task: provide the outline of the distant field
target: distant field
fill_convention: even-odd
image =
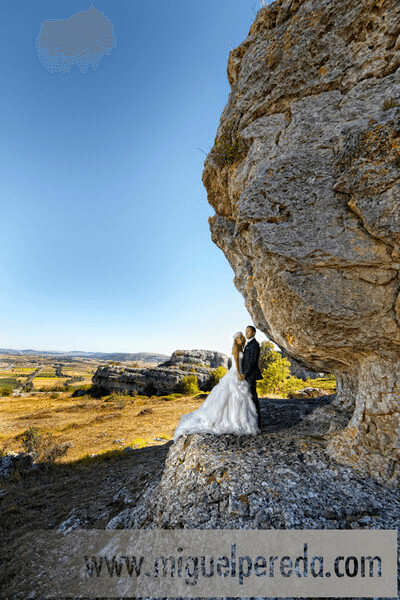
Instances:
[[[66,384],[74,388],[78,388],[83,385],[91,383],[92,377],[84,378],[77,383],[70,383],[71,380],[69,378],[61,377],[46,377],[44,378],[35,378],[32,383],[33,383],[33,390],[47,390],[51,391],[54,388],[58,388]],[[60,391],[59,388],[55,391]]]
[[[0,388],[4,387],[13,386],[17,384],[18,382],[16,378],[14,377],[12,377],[0,375]]]
[[[55,376],[51,377],[35,377],[32,383],[33,383],[33,388],[37,390],[41,388],[51,389],[52,388],[59,385],[62,386],[67,380],[64,378],[53,377]]]
[[[37,378],[51,378],[55,376],[55,371],[54,369],[52,370],[44,370],[37,374],[36,377]]]
[[[92,361],[77,359],[72,363],[69,361],[63,364],[62,360],[39,355],[29,357],[29,365],[27,365],[27,359],[18,355],[0,355],[0,364],[11,366],[0,371],[0,392],[3,387],[20,387],[27,383],[29,377],[40,367],[41,370],[36,374],[32,381],[33,389],[38,390],[50,391],[54,388],[60,388],[65,384],[76,385],[77,381],[81,384],[86,384],[91,383],[92,377],[98,366],[98,361]],[[61,364],[61,377],[57,376]]]
[[[32,426],[45,430],[51,430],[55,441],[72,442],[72,447],[62,461],[67,462],[89,454],[96,454],[109,450],[114,450],[130,445],[137,447],[162,444],[172,436],[181,414],[197,408],[203,400],[196,398],[164,398],[139,396],[135,397],[112,395],[97,399],[87,396],[72,398],[74,389],[91,385],[92,377],[100,362],[96,360],[78,359],[64,365],[61,359],[55,359],[40,355],[30,356],[28,366],[26,357],[10,355],[0,355],[0,361],[13,367],[0,372],[0,392],[3,387],[15,387],[18,381],[23,383],[39,367],[43,368],[34,379],[32,392],[17,396],[0,396],[0,449],[22,451],[21,434]],[[61,365],[62,377],[56,377],[56,369]],[[67,392],[64,388],[64,382],[71,386]]]
[[[72,377],[80,376],[82,375],[88,377],[92,377],[96,369],[79,369],[68,367],[63,367],[62,371],[63,375],[66,375]]]

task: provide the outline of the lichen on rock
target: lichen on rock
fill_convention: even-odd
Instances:
[[[255,325],[291,356],[314,371],[333,372],[338,379],[337,407],[354,410],[348,426],[329,442],[331,456],[396,488],[400,482],[400,121],[400,4],[396,0],[376,1],[279,0],[259,11],[246,40],[229,54],[228,75],[231,91],[220,121],[215,144],[205,162],[203,181],[216,214],[209,219],[212,239],[225,254],[235,273],[235,285],[243,296]],[[228,126],[247,147],[234,161],[218,161],[218,150]]]

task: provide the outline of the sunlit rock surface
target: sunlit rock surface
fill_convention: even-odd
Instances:
[[[348,427],[331,440],[328,449],[334,458],[395,487],[400,483],[400,351],[400,211],[400,4],[395,0],[342,0],[335,2],[324,0],[279,0],[258,13],[246,40],[230,54],[227,72],[232,91],[222,116],[213,148],[206,159],[203,180],[216,215],[210,219],[212,238],[225,254],[235,272],[235,285],[243,296],[255,325],[288,353],[315,371],[333,372],[338,380],[337,407],[354,409]]]

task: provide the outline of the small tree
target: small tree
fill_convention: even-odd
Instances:
[[[265,395],[271,393],[284,395],[285,397],[291,392],[295,391],[304,387],[304,382],[290,375],[290,363],[288,359],[284,357],[278,352],[268,349],[268,350],[264,359],[265,368],[262,369],[263,379],[257,383],[258,389],[261,395]]]
[[[199,394],[200,390],[198,386],[198,380],[196,375],[190,375],[183,377],[183,378],[180,386],[182,391],[185,395],[194,395]]]
[[[212,372],[211,381],[211,389],[217,385],[222,378],[227,372],[227,369],[221,366],[219,366]]]
[[[262,342],[260,346],[259,367],[261,371],[265,368],[280,356],[280,353],[275,351],[272,342],[266,341],[268,342]]]

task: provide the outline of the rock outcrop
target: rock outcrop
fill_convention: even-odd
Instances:
[[[220,366],[228,369],[228,357],[224,354],[216,351],[198,350],[175,350],[169,360],[163,363],[160,366],[164,367],[188,365],[205,367],[214,369]]]
[[[203,177],[209,201],[217,213],[209,220],[213,240],[225,254],[235,272],[235,285],[242,294],[255,325],[290,355],[313,370],[334,373],[338,381],[337,407],[353,411],[347,427],[330,440],[328,450],[336,459],[395,487],[400,483],[400,200],[400,4],[395,0],[307,0],[279,0],[259,11],[246,40],[229,54],[228,71],[231,93],[221,118],[214,146],[205,161]]]
[[[268,449],[260,437],[241,439],[237,436],[216,436],[197,434],[182,438],[170,449],[161,482],[149,485],[139,505],[125,509],[108,523],[106,529],[133,528],[158,528],[177,529],[181,528],[208,529],[360,529],[371,527],[375,529],[399,528],[400,502],[395,491],[389,491],[372,479],[362,481],[350,467],[330,464],[317,441],[307,444],[294,438],[289,446],[283,444],[280,435],[269,437]]]
[[[13,473],[17,472],[21,474],[25,473],[33,469],[40,468],[33,463],[33,459],[31,455],[27,453],[23,452],[19,453],[14,452],[10,452],[0,457],[0,479],[10,477]]]
[[[228,359],[226,355],[217,352],[202,350],[194,350],[188,351],[178,350],[173,353],[168,361],[154,368],[137,368],[115,365],[99,366],[92,379],[93,383],[109,391],[117,391],[125,393],[154,394],[169,394],[179,391],[183,378],[189,375],[196,375],[200,390],[209,390],[212,383],[214,369],[220,366],[227,367]]]
[[[290,371],[291,375],[297,378],[305,380],[309,379],[315,379],[324,376],[324,372],[317,372],[307,369],[307,367],[299,361],[295,359],[286,352],[281,350],[281,353],[284,358],[287,358],[290,363]]]
[[[331,529],[353,530],[400,529],[400,500],[398,491],[367,476],[362,476],[349,466],[339,464],[326,453],[326,445],[337,430],[344,430],[353,411],[338,411],[332,402],[334,397],[325,397],[303,400],[261,399],[262,433],[254,437],[230,435],[217,436],[197,434],[181,437],[176,444],[171,441],[161,446],[136,449],[125,448],[123,462],[107,462],[103,469],[95,470],[83,485],[82,478],[74,476],[68,489],[74,501],[61,513],[54,511],[60,487],[58,474],[54,471],[53,480],[47,475],[43,481],[33,479],[33,490],[44,487],[49,500],[43,510],[47,520],[37,510],[33,514],[36,519],[26,526],[32,530],[32,543],[27,543],[27,531],[13,531],[10,540],[14,553],[25,547],[23,570],[17,570],[11,560],[5,563],[7,598],[32,598],[39,582],[48,578],[48,559],[44,563],[35,536],[37,528],[58,529],[57,551],[47,593],[42,592],[40,597],[52,597],[54,582],[65,574],[65,561],[60,559],[58,540],[66,540],[75,529],[114,530],[129,528],[140,529]],[[19,495],[21,490],[14,491],[14,482],[4,480],[1,484],[0,496]],[[80,488],[87,490],[89,485],[93,493],[80,495]],[[49,558],[49,547],[42,549]],[[36,497],[35,506],[43,501]],[[400,568],[400,548],[397,561]]]
[[[390,489],[369,476],[362,476],[349,466],[337,463],[326,451],[326,445],[335,431],[346,427],[351,411],[338,411],[332,404],[333,397],[324,397],[301,401],[265,399],[260,401],[263,420],[262,435],[251,436],[195,434],[181,437],[175,444],[171,444],[162,476],[158,473],[149,481],[139,497],[135,492],[135,481],[129,482],[115,495],[120,511],[107,523],[106,530],[125,529],[318,529],[398,529],[400,525],[400,502],[398,490]]]

